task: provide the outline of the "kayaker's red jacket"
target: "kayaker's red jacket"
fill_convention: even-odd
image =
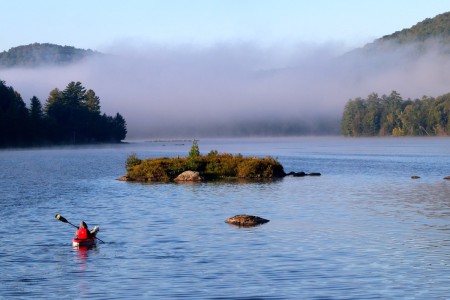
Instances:
[[[86,228],[79,228],[77,232],[77,238],[80,239],[87,239],[91,237],[90,233],[89,232]]]

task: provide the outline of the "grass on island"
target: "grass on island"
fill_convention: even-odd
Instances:
[[[166,182],[171,181],[183,172],[188,170],[199,172],[201,176],[207,180],[226,178],[235,178],[258,179],[282,177],[285,176],[283,166],[275,159],[269,156],[264,158],[248,157],[244,157],[240,154],[235,155],[224,153],[219,153],[216,149],[205,155],[201,155],[196,141],[194,141],[188,156],[186,157],[166,158],[168,157],[141,160],[134,154],[130,155],[126,162],[127,174],[128,180],[145,181],[161,181]]]

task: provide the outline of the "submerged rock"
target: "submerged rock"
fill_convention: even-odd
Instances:
[[[243,214],[245,215],[237,215],[226,220],[224,222],[244,227],[251,227],[263,224],[269,222],[269,220],[256,216],[251,215],[247,215]]]
[[[174,181],[183,182],[194,182],[203,181],[203,177],[201,177],[199,172],[193,171],[186,171],[182,173],[175,178]]]
[[[302,171],[300,172],[292,172],[292,171],[290,172],[285,174],[285,176],[301,177],[310,176],[321,176],[321,173],[316,172],[310,173],[306,173]]]
[[[312,173],[306,174],[309,176],[321,176],[321,173],[314,172]]]
[[[305,172],[294,172],[293,176],[296,177],[303,177],[307,175]]]

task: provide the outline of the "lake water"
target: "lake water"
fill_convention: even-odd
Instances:
[[[200,151],[205,154],[212,150],[256,156],[274,156],[282,163],[286,171],[321,172],[321,177],[286,178],[268,182],[219,182],[188,184],[146,184],[115,181],[125,173],[125,159],[134,152],[141,158],[188,155],[190,142],[137,142],[121,145],[72,148],[59,148],[0,151],[1,226],[0,243],[0,299],[234,299],[450,299],[450,181],[442,178],[450,174],[450,138],[388,138],[358,139],[334,137],[308,138],[267,139],[208,139],[199,141]],[[58,213],[77,225],[82,218],[91,226],[100,225],[99,237],[106,242],[86,251],[71,248],[74,227],[53,218]],[[252,228],[240,228],[227,224],[224,220],[237,214],[254,214],[270,220],[267,224]],[[412,175],[421,176],[416,180],[411,179]]]

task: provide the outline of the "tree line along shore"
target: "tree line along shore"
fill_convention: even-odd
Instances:
[[[100,99],[92,89],[87,90],[80,82],[70,82],[62,92],[56,88],[51,91],[44,105],[36,96],[31,97],[29,109],[18,92],[0,80],[0,147],[18,147],[52,145],[104,143],[118,143],[125,139],[127,132],[125,119],[118,113],[113,117],[100,112]],[[341,121],[341,133],[345,136],[450,136],[450,93],[442,95],[436,98],[424,96],[420,99],[403,99],[398,92],[394,91],[387,95],[380,96],[375,92],[364,98],[358,97],[348,101],[343,110]]]
[[[56,88],[51,91],[43,106],[41,102],[35,95],[30,100],[30,107],[28,108],[19,93],[12,87],[6,85],[4,81],[0,81],[0,147],[18,147],[52,145],[102,143],[117,143],[125,139],[127,132],[125,119],[118,113],[113,117],[100,112],[100,99],[92,89],[87,90],[80,82],[70,82],[62,92]]]
[[[403,99],[397,91],[393,91],[388,95],[383,95],[380,97],[377,93],[373,93],[364,99],[359,97],[348,101],[344,109],[341,123],[342,127],[342,134],[346,136],[446,136],[450,135],[450,93],[442,95],[436,98],[424,96],[420,99]]]

